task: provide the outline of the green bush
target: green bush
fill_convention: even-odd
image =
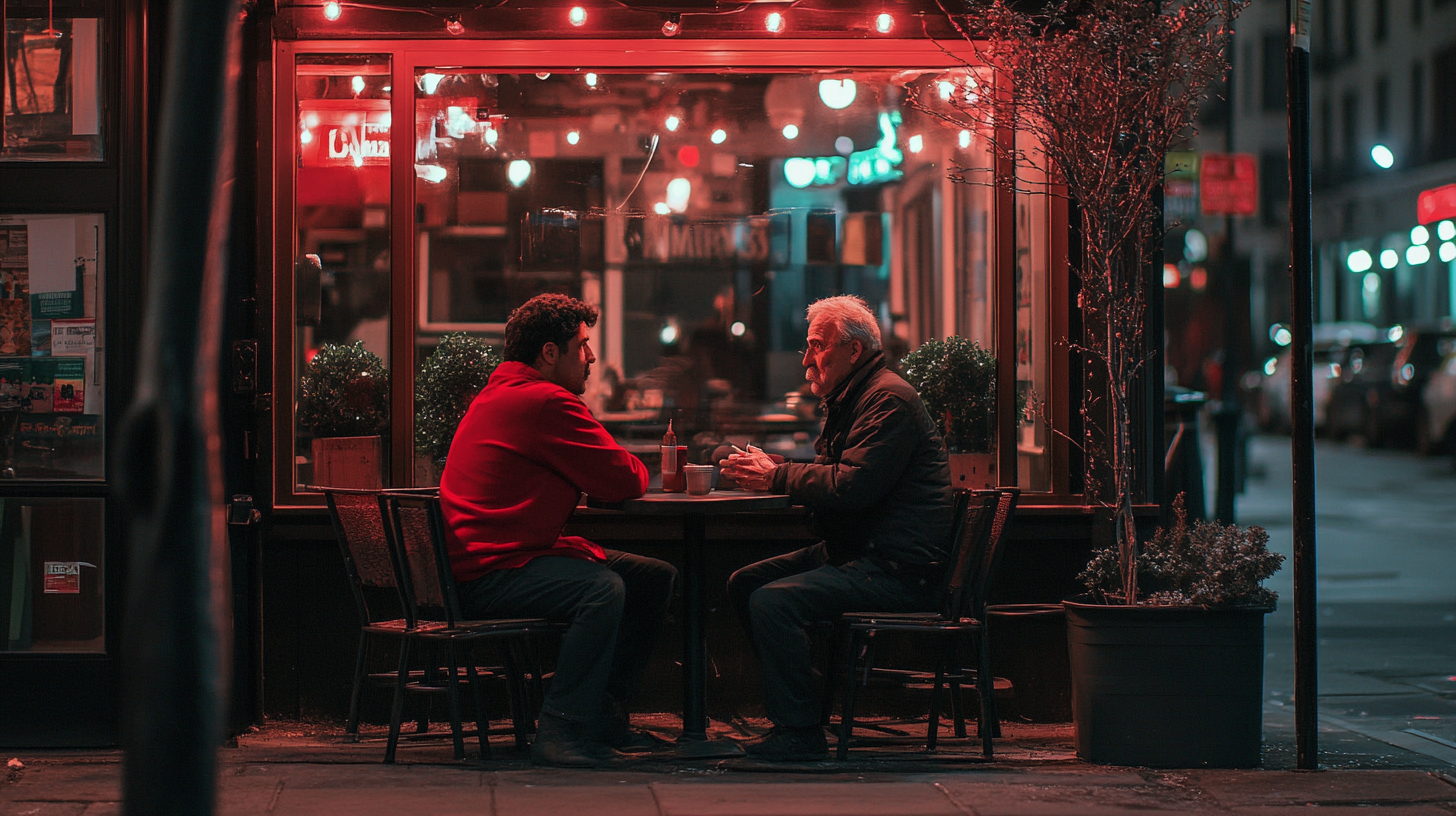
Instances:
[[[945,340],[929,340],[903,358],[901,366],[903,376],[919,393],[930,414],[935,420],[950,451],[964,453],[983,453],[992,450],[996,437],[996,357],[973,340],[953,335]]]
[[[375,435],[388,420],[389,400],[389,379],[381,358],[366,349],[360,340],[348,345],[324,344],[304,368],[300,381],[298,424],[318,438]]]
[[[433,460],[442,459],[447,455],[455,433],[471,403],[484,387],[500,361],[495,350],[482,341],[463,332],[444,335],[435,350],[424,362],[415,380],[415,451]]]
[[[1161,606],[1246,607],[1273,608],[1278,595],[1261,584],[1279,570],[1286,556],[1268,551],[1268,533],[1259,526],[1245,527],[1200,521],[1189,526],[1182,493],[1174,499],[1175,524],[1169,529],[1159,528],[1152,539],[1141,548],[1136,560],[1140,604]],[[1121,602],[1123,579],[1116,545],[1098,551],[1079,578],[1100,600]]]

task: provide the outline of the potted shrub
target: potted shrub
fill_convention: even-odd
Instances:
[[[901,368],[904,377],[918,392],[931,416],[937,423],[950,453],[952,485],[957,488],[982,489],[996,486],[996,357],[973,340],[953,335],[945,340],[929,340],[903,358]]]
[[[1273,610],[1277,597],[1261,583],[1279,569],[1285,556],[1268,551],[1268,534],[1261,528],[1198,521],[1189,526],[1182,493],[1173,501],[1174,525],[1157,531],[1134,558],[1140,595],[1133,599],[1124,598],[1121,552],[1115,544],[1097,551],[1080,578],[1089,590],[1088,602],[1066,601],[1077,755],[1088,761],[1110,764],[1170,767],[1256,767],[1261,756],[1265,614]]]
[[[298,420],[300,428],[312,433],[313,483],[321,486],[355,488],[377,488],[382,486],[383,451],[379,434],[388,417],[389,397],[388,375],[380,358],[358,341],[349,345],[324,344],[304,368],[300,381]]]
[[[459,424],[472,402],[484,387],[500,361],[496,351],[481,340],[462,331],[444,335],[421,367],[415,380],[415,452],[429,463],[432,478],[437,481]]]

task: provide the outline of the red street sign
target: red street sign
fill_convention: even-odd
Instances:
[[[1256,159],[1253,155],[1244,153],[1226,154],[1204,153],[1200,162],[1200,186],[1201,212],[1206,215],[1254,215],[1257,211],[1258,192]]]
[[[1456,218],[1456,183],[1424,191],[1419,194],[1417,204],[1418,223],[1423,225],[1440,220]]]

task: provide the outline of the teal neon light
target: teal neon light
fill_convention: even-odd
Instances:
[[[799,157],[786,159],[784,166],[785,180],[793,187],[801,189],[811,186],[824,186],[836,184],[843,178],[847,178],[848,183],[858,185],[872,184],[899,179],[904,175],[897,167],[903,162],[903,153],[897,146],[897,129],[902,120],[899,112],[879,113],[879,127],[882,135],[874,148],[852,153],[847,159],[841,156],[810,158]]]

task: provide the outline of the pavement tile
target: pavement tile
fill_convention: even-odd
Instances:
[[[1077,767],[1061,769],[1031,769],[981,770],[953,776],[937,776],[937,780],[947,785],[1027,785],[1050,786],[1068,785],[1081,787],[1096,786],[1146,786],[1151,784],[1140,772],[1129,770],[1110,770],[1093,767]]]
[[[0,800],[54,800],[62,798],[71,801],[87,802],[96,801],[120,801],[122,797],[121,777],[122,770],[120,762],[68,764],[30,763],[23,770],[18,780],[0,788]],[[56,795],[64,790],[64,796]]]
[[[99,802],[88,805],[84,811],[82,816],[121,816],[122,812],[122,803],[118,802]]]
[[[549,786],[517,785],[497,786],[495,790],[495,816],[546,816],[550,814],[605,816],[660,816],[651,788],[638,784],[623,784],[618,786]]]
[[[12,801],[0,804],[0,816],[82,816],[88,805],[83,802],[51,802],[29,801]]]
[[[1095,777],[1084,779],[1082,785],[1062,783],[1013,785],[947,781],[940,783],[950,798],[962,807],[981,816],[1049,816],[1064,814],[1083,816],[1109,816],[1134,812],[1141,814],[1177,814],[1185,816],[1222,810],[1217,805],[1184,788],[1154,784],[1141,780],[1141,785],[1099,785]]]
[[[353,789],[318,788],[291,790],[285,785],[271,816],[317,816],[321,814],[348,814],[352,816],[395,816],[426,813],[430,816],[480,816],[491,813],[491,791],[489,787],[433,788],[426,793],[419,788],[395,790],[385,788]]]
[[[1313,811],[1318,816],[1451,816],[1451,811],[1443,807],[1432,805],[1380,805],[1375,806],[1322,806]],[[1229,816],[1311,816],[1312,807],[1307,806],[1288,805],[1280,806],[1245,808],[1237,808],[1218,812]]]
[[[663,816],[848,816],[964,816],[964,812],[953,803],[935,785],[919,783],[823,783],[797,782],[792,784],[769,783],[687,784],[652,785]]]
[[[1316,805],[1448,802],[1456,803],[1456,786],[1427,773],[1416,771],[1380,771],[1340,770],[1312,772],[1264,772],[1192,771],[1181,774],[1188,783],[1201,789],[1226,806],[1281,805]],[[1171,781],[1180,775],[1164,774]]]

